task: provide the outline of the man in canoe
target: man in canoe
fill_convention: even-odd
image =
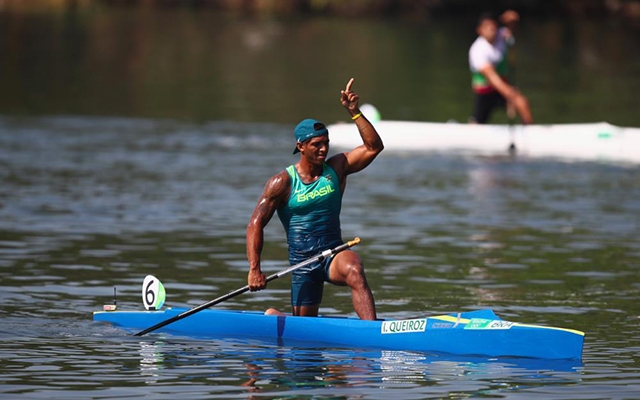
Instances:
[[[358,128],[363,144],[348,152],[340,153],[327,159],[329,148],[329,135],[326,126],[319,121],[311,119],[302,120],[294,129],[296,144],[294,154],[300,153],[300,160],[269,179],[256,205],[247,228],[247,255],[249,263],[248,286],[252,292],[266,288],[266,278],[261,269],[260,260],[264,239],[263,230],[276,211],[286,232],[289,251],[289,263],[294,265],[311,258],[321,252],[342,244],[340,221],[341,203],[347,180],[347,176],[360,171],[369,165],[383,149],[382,140],[373,126],[359,110],[359,97],[352,89],[353,77],[341,93],[341,102]],[[296,270],[292,274],[291,300],[294,316],[317,316],[322,298],[324,282],[350,287],[355,311],[361,319],[376,320],[376,314],[374,300],[365,275],[362,261],[355,251],[345,250],[331,257]],[[266,314],[283,314],[274,309],[269,309]]]
[[[496,19],[489,14],[483,14],[479,19],[476,30],[479,35],[470,48],[469,53],[469,62],[472,75],[472,88],[475,94],[475,102],[473,115],[470,119],[471,123],[486,124],[494,108],[507,106],[509,110],[514,110],[520,117],[522,124],[529,124],[533,122],[532,116],[527,98],[508,82],[508,63],[507,54],[508,50],[514,43],[513,31],[519,19],[518,12],[509,10],[500,15],[500,22],[505,26],[499,27]]]

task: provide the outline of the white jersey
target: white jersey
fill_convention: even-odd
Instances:
[[[484,38],[480,36],[473,43],[469,51],[469,63],[472,74],[472,87],[474,91],[479,94],[485,94],[493,92],[494,88],[490,85],[486,78],[480,71],[489,65],[494,67],[496,71],[501,77],[506,78],[508,71],[508,66],[506,56],[508,48],[514,43],[513,36],[511,36],[506,28],[501,28],[497,33],[494,43],[490,43]],[[509,35],[509,40],[505,39],[505,35]]]
[[[506,54],[508,47],[513,44],[512,36],[508,43],[505,39],[505,28],[500,28],[493,44],[489,43],[486,39],[480,36],[474,42],[470,48],[469,53],[469,64],[472,72],[478,72],[489,64],[495,67],[502,62]]]

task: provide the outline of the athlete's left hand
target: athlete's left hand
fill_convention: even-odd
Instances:
[[[353,114],[357,113],[359,100],[359,96],[350,89],[354,81],[354,78],[351,78],[347,84],[345,90],[341,90],[341,103],[349,112]]]

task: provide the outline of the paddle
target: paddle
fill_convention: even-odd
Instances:
[[[133,336],[141,336],[177,321],[236,296],[250,290],[249,286],[247,285],[220,297],[193,308],[137,333]],[[270,276],[266,277],[266,282],[272,281],[298,269],[317,261],[320,261],[330,256],[334,255],[355,245],[360,243],[360,238],[356,236],[353,240],[331,249],[326,250],[315,256],[309,259]]]
[[[508,123],[510,138],[510,144],[508,148],[509,154],[513,156],[516,152],[515,137],[515,107],[511,104],[507,104],[507,113]]]

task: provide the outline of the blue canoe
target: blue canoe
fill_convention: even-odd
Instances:
[[[452,314],[400,320],[365,321],[355,318],[322,316],[318,317],[269,316],[259,312],[206,309],[170,324],[157,331],[182,336],[220,338],[250,338],[277,340],[281,343],[304,343],[324,346],[358,348],[368,348],[496,357],[523,357],[547,359],[581,359],[584,339],[584,333],[576,330],[503,321],[490,310],[482,310]],[[94,320],[107,322],[132,332],[153,326],[188,310],[183,308],[171,308],[161,311],[94,311]]]

